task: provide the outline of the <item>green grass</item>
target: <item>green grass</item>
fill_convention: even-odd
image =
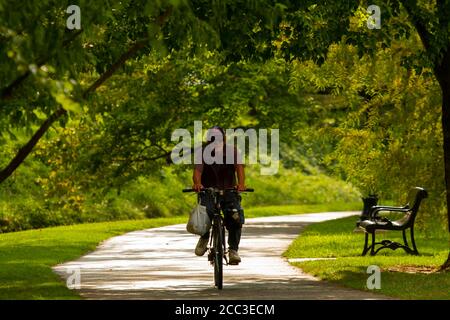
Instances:
[[[389,270],[390,268],[397,267],[403,268],[412,266],[424,268],[437,268],[447,259],[449,247],[448,234],[444,232],[440,233],[436,232],[426,236],[422,231],[416,231],[416,241],[421,256],[415,256],[407,255],[401,248],[394,251],[388,249],[381,251],[374,257],[368,256],[364,257],[360,256],[364,239],[363,233],[353,233],[356,216],[309,225],[291,245],[284,254],[287,258],[300,258],[304,257],[313,258],[318,257],[336,258],[336,260],[322,260],[294,263],[306,272],[325,280],[340,284],[349,287],[367,291],[366,282],[369,275],[366,272],[369,265],[378,265],[381,269],[381,288],[375,292],[397,298],[406,299],[450,299],[450,273],[408,273]],[[390,239],[401,242],[401,232],[388,232],[377,235],[377,240]]]
[[[260,207],[248,208],[244,205],[244,211],[247,218],[259,217],[274,216],[287,215],[299,213],[317,213],[321,212],[344,211],[349,211],[360,210],[361,206],[360,202],[335,202],[337,203],[317,204],[308,204],[292,205],[270,206],[264,206]]]
[[[186,222],[187,216],[164,218],[95,223],[56,227],[0,234],[0,299],[77,299],[81,298],[73,291],[67,289],[65,285],[51,269],[52,266],[75,259],[88,252],[94,250],[100,242],[111,237],[130,231]],[[271,206],[246,209],[246,216],[250,217],[330,211],[354,209],[357,205],[352,206],[348,204],[337,204],[335,205],[305,205]]]
[[[72,260],[94,249],[102,240],[130,231],[186,222],[185,216],[175,218],[165,218],[97,223],[55,227],[42,229],[0,234],[0,299],[80,299],[74,291],[67,289],[65,285],[51,269],[51,267],[60,263]]]

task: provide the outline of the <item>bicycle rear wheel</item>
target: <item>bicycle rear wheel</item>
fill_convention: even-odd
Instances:
[[[220,291],[223,287],[223,255],[224,257],[223,232],[222,222],[220,218],[221,217],[217,217],[214,224],[213,235],[214,260],[214,277],[215,285]]]

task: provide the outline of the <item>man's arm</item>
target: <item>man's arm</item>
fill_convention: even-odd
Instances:
[[[194,166],[193,179],[193,186],[192,188],[197,192],[199,192],[203,186],[201,183],[201,178],[203,169],[203,165],[201,164]]]
[[[243,164],[237,164],[235,165],[238,181],[237,190],[239,191],[243,191],[246,189],[245,182],[245,169]]]

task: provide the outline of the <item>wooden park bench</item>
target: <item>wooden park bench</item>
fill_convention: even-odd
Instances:
[[[365,231],[365,239],[364,248],[362,253],[363,257],[370,250],[370,255],[375,255],[381,250],[387,248],[394,250],[401,248],[405,250],[408,254],[417,255],[419,254],[414,239],[414,223],[421,203],[423,199],[427,198],[428,194],[426,190],[419,187],[415,187],[409,192],[408,201],[403,207],[397,207],[377,205],[370,208],[368,219],[358,223],[359,227]],[[383,240],[380,242],[375,242],[375,234],[377,230],[387,230],[402,231],[403,237],[403,244],[389,240]],[[404,215],[401,219],[393,221],[378,215],[381,212],[393,212],[404,213]],[[412,248],[409,246],[406,235],[408,228],[410,232]],[[372,240],[371,246],[368,246],[368,239],[370,233]]]

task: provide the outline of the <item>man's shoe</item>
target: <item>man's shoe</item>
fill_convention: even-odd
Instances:
[[[203,256],[207,250],[207,246],[208,244],[209,238],[204,238],[200,237],[200,238],[195,249],[195,254],[198,256]]]
[[[241,261],[241,260],[240,256],[239,256],[237,251],[235,250],[230,249],[229,252],[229,264],[232,265],[238,265]]]

